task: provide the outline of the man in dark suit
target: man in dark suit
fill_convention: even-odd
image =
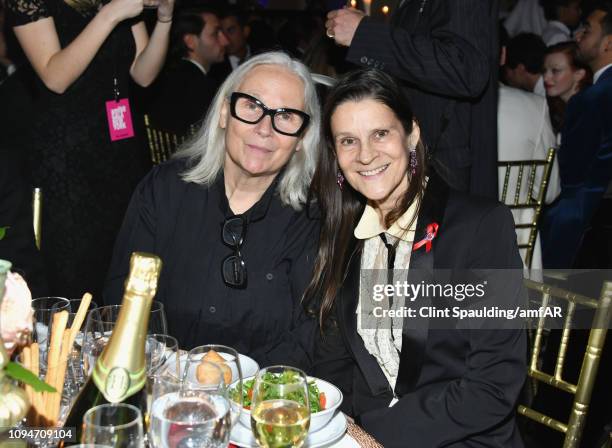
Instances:
[[[153,87],[153,96],[148,113],[154,126],[179,135],[184,135],[189,132],[192,125],[197,124],[202,120],[218,88],[218,82],[208,75],[211,64],[223,61],[228,41],[223,33],[219,19],[213,9],[199,9],[180,12],[173,23],[171,59],[168,67]]]
[[[498,0],[403,0],[391,19],[391,24],[377,23],[357,10],[348,8],[330,12],[326,23],[327,35],[341,45],[349,46],[347,58],[350,62],[381,69],[402,79],[406,90],[421,126],[424,138],[446,180],[457,189],[497,199],[497,128],[496,124],[497,104],[498,50],[497,36]]]
[[[546,211],[542,228],[543,261],[545,268],[572,268],[581,239],[612,179],[612,103],[612,2],[601,2],[588,17],[584,30],[577,35],[579,50],[579,57],[590,66],[594,74],[593,85],[571,99],[567,107],[562,143],[558,153],[561,188],[561,194],[557,203]]]
[[[228,41],[225,58],[223,62],[213,65],[210,74],[221,84],[231,72],[237,68],[240,64],[251,56],[250,46],[248,44],[248,39],[250,28],[247,24],[245,15],[238,9],[231,8],[220,12],[220,19],[223,32]]]

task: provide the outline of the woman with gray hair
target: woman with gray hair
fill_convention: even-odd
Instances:
[[[134,194],[116,243],[105,290],[105,303],[120,303],[130,255],[134,251],[147,251],[160,255],[164,263],[156,298],[165,304],[169,333],[177,337],[182,348],[208,343],[226,344],[252,357],[262,366],[277,363],[306,366],[315,325],[303,312],[301,297],[310,278],[318,240],[318,220],[310,215],[306,202],[308,188],[315,168],[319,139],[319,107],[314,86],[307,67],[283,53],[271,52],[252,57],[231,74],[221,86],[197,135],[170,161],[154,168],[141,183]]]

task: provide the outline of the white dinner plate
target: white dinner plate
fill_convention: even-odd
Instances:
[[[337,413],[327,425],[317,432],[309,433],[302,448],[317,448],[326,447],[340,440],[345,434],[347,426],[347,422],[346,418],[342,412],[338,411]],[[230,438],[231,443],[240,447],[247,448],[257,448],[258,446],[250,428],[239,423],[233,426]]]

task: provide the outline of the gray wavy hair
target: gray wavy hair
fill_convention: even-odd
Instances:
[[[302,146],[300,151],[294,152],[283,173],[277,188],[282,202],[296,210],[300,210],[307,199],[307,193],[316,165],[320,136],[320,109],[315,87],[308,68],[300,62],[281,52],[267,52],[249,59],[232,72],[218,90],[201,126],[194,136],[176,153],[176,157],[189,158],[191,167],[180,175],[184,181],[210,186],[222,171],[225,158],[225,130],[218,125],[224,100],[229,100],[231,93],[235,91],[252,69],[261,65],[276,65],[297,75],[304,82],[305,112],[311,116],[309,127],[297,143]]]

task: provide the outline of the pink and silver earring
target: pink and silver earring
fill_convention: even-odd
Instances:
[[[336,182],[341,190],[343,189],[343,186],[345,179],[341,171],[339,170],[338,170],[336,178]]]
[[[411,148],[413,149],[410,149],[409,159],[409,163],[411,171],[411,174],[414,175],[416,174],[416,169],[418,165],[416,148]]]

